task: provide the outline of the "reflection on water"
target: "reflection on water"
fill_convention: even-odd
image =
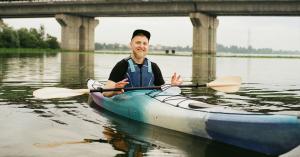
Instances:
[[[88,78],[94,78],[94,54],[92,53],[80,54],[82,53],[61,53],[61,83],[67,86],[67,85],[74,84],[80,84],[81,86],[85,86],[85,83]]]
[[[234,157],[243,156],[256,157],[264,155],[200,138],[124,119],[89,105],[88,96],[84,95],[66,99],[40,100],[33,98],[32,92],[39,88],[52,86],[74,88],[86,88],[85,83],[86,78],[93,78],[104,82],[115,63],[128,55],[89,54],[69,53],[25,53],[23,54],[0,54],[0,141],[0,149],[1,155],[8,156],[177,156],[200,157]],[[212,78],[215,72],[217,76],[237,75],[243,77],[243,84],[241,89],[238,93],[227,94],[214,91],[208,88],[194,89],[188,88],[182,89],[184,95],[202,101],[215,105],[231,106],[235,108],[257,112],[279,112],[300,114],[300,75],[295,72],[300,65],[299,59],[241,58],[215,58],[215,70],[208,73]],[[167,83],[174,71],[181,74],[187,85],[192,81],[192,58],[188,56],[148,56],[159,65]]]
[[[191,80],[192,80],[193,83],[206,83],[215,79],[216,77],[216,58],[214,54],[196,54],[198,55],[194,55],[192,59],[192,69],[193,67],[192,76],[193,76]]]
[[[238,109],[254,112],[273,113],[277,112],[279,113],[283,112],[288,113],[295,113],[300,115],[300,89],[289,90],[285,91],[269,90],[257,89],[253,87],[247,87],[247,84],[244,84],[242,89],[238,92],[234,94],[226,94],[217,92],[210,89],[183,89],[183,94],[190,98],[216,105],[223,106],[229,106]]]

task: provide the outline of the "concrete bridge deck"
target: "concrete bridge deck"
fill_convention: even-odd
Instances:
[[[97,17],[124,17],[153,16],[188,16],[192,12],[200,12],[212,16],[291,16],[300,16],[300,0],[28,0],[26,1],[4,1],[0,2],[0,18],[9,18],[32,17],[53,17],[57,14],[68,14],[80,16]]]

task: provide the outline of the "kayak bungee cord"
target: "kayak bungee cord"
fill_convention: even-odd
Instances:
[[[191,108],[189,107],[190,108],[180,106],[180,104],[184,102],[184,101],[191,100],[193,100],[189,97],[184,97],[181,95],[180,94],[172,95],[160,94],[162,93],[166,90],[172,87],[170,85],[169,87],[165,89],[163,90],[152,90],[149,92],[144,94],[146,95],[161,102],[163,102],[173,106],[176,107],[192,110],[196,110],[195,108]],[[180,101],[175,104],[170,103],[170,101],[174,101],[172,100],[182,100]],[[157,97],[166,97],[162,99],[162,100]],[[153,94],[154,93],[156,94]]]
[[[181,106],[180,104],[184,102],[190,100],[194,100],[189,97],[185,97],[180,94],[181,93],[175,94],[163,94],[168,90],[172,91],[173,86],[169,85],[164,85],[163,87],[162,85],[160,90],[156,89],[151,90],[144,94],[160,102],[162,102],[172,106],[188,110],[197,110],[206,108],[204,107],[190,107],[188,103],[186,106]],[[98,89],[103,87],[105,85],[98,81],[94,81],[90,84],[93,89]],[[182,100],[175,103],[175,102],[172,103],[170,102],[175,100]],[[163,99],[159,99],[159,97],[163,97]],[[204,112],[208,112],[203,110],[202,110]],[[125,91],[128,92],[132,92],[130,91]]]
[[[165,103],[172,106],[188,110],[195,110],[199,111],[208,112],[208,111],[202,109],[206,109],[205,104],[202,108],[201,106],[197,107],[192,107],[191,108],[190,103],[186,102],[188,103],[181,105],[183,103],[187,101],[196,101],[191,98],[192,97],[187,97],[180,95],[181,91],[178,87],[170,85],[164,85],[159,87],[161,88],[159,89],[152,89],[148,92],[145,92],[145,96],[146,95],[160,102]],[[98,90],[104,86],[105,85],[99,82],[100,81],[95,81],[93,80],[90,85],[93,89]],[[134,90],[130,90],[128,91],[124,91],[127,92],[136,91]],[[217,107],[219,106],[214,106]]]

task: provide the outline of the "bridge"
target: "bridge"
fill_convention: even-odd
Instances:
[[[31,17],[55,17],[55,15],[60,13],[88,17],[108,17],[119,16],[123,17],[152,16],[188,16],[192,12],[200,12],[212,16],[238,16],[242,15],[249,16],[296,16],[300,15],[300,4],[299,0],[33,0],[21,1],[16,0],[12,1],[8,0],[0,2],[0,17],[10,18]]]
[[[137,17],[146,16],[150,17],[169,16],[186,16],[190,17],[193,28],[193,55],[196,56],[199,54],[210,54],[214,55],[216,52],[216,33],[218,25],[218,21],[217,16],[300,16],[300,0],[26,0],[14,1],[9,0],[0,2],[0,27],[1,25],[1,18],[12,18],[55,17],[62,27],[61,40],[61,48],[65,50],[78,51],[94,51],[94,30],[99,22],[95,17]],[[211,69],[214,69],[214,61],[205,60],[200,62],[201,58],[193,57],[193,65],[198,64],[211,65]],[[198,65],[193,70],[193,77],[201,76],[202,66]]]
[[[55,17],[62,27],[61,45],[62,49],[77,51],[94,51],[94,29],[98,24],[98,20],[93,19],[96,17],[129,17],[152,16],[189,16],[194,27],[193,32],[193,52],[198,53],[214,53],[216,50],[216,31],[218,24],[217,16],[238,16],[242,15],[247,16],[296,16],[300,15],[300,0],[14,0],[0,1],[0,18],[12,18]]]

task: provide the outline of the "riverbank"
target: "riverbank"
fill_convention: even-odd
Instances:
[[[299,58],[300,60],[300,54],[284,54],[266,53],[261,54],[251,53],[233,53],[221,52],[217,52],[216,57],[234,57],[256,58]],[[155,55],[174,56],[192,56],[192,52],[182,52],[170,53],[166,54],[165,52],[161,51],[154,51],[149,52],[149,55]],[[128,51],[111,51],[107,50],[103,51],[96,50],[95,53],[104,54],[129,54],[132,52]]]
[[[60,52],[60,49],[49,49],[51,48],[45,49],[29,48],[0,48],[0,53],[45,53],[43,52],[48,53],[55,53]]]

